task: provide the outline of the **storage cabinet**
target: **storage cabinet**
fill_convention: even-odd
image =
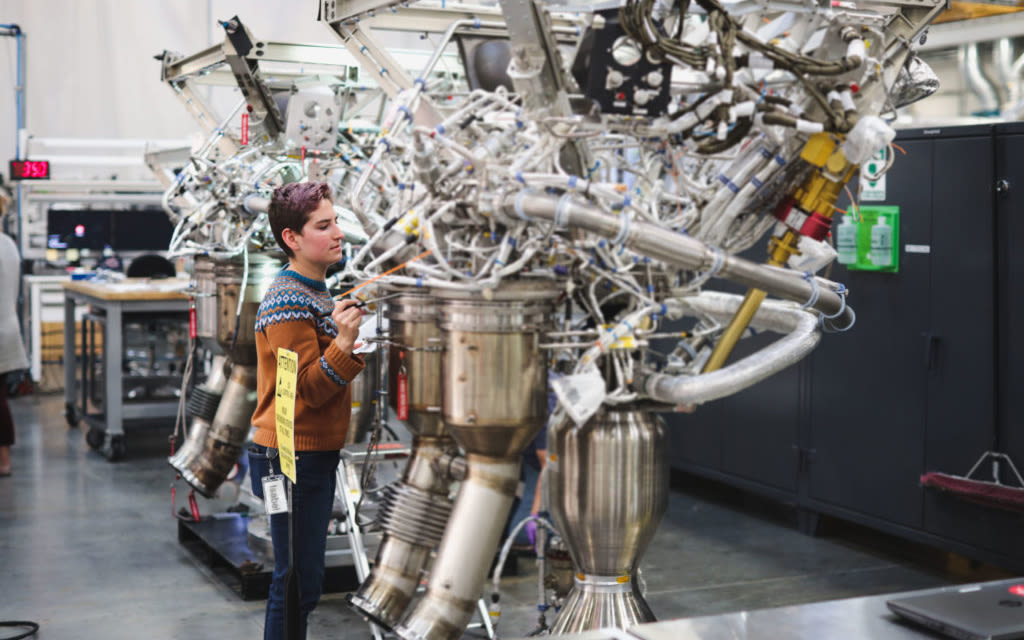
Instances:
[[[1024,129],[1017,124],[903,131],[896,141],[907,153],[899,158],[887,176],[886,205],[900,206],[900,265],[897,273],[849,271],[837,263],[831,277],[848,285],[858,323],[849,333],[823,336],[822,343],[806,361],[740,394],[701,406],[693,416],[671,416],[674,468],[718,479],[790,502],[805,510],[831,514],[1011,568],[1024,568],[1024,552],[1012,542],[1024,523],[1021,514],[982,506],[920,487],[919,477],[928,470],[963,475],[984,451],[995,447],[1024,463],[1024,440],[1019,417],[1024,415],[1023,378],[1024,342],[1014,334],[1024,319],[1024,224],[1017,218],[1024,213]],[[718,432],[718,442],[702,432]],[[771,455],[771,464],[758,458]]]

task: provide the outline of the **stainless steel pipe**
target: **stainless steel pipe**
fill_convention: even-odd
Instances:
[[[385,531],[371,573],[356,592],[348,600],[351,606],[378,625],[388,629],[393,628],[410,603],[432,552],[440,542],[451,511],[450,489],[451,479],[442,471],[439,461],[452,452],[453,444],[450,438],[416,436],[412,453],[401,481],[388,487],[388,494],[381,511],[382,526]]]
[[[389,487],[387,496],[379,517],[385,533],[381,541],[372,571],[356,593],[349,598],[350,606],[386,630],[393,628],[410,603],[432,552],[440,542],[451,511],[450,489],[451,477],[444,467],[457,453],[453,440],[446,432],[441,414],[441,332],[439,327],[440,305],[434,298],[420,293],[404,293],[389,301],[387,309],[391,339],[389,350],[389,398],[391,407],[397,411],[399,374],[403,374],[408,412],[407,428],[415,435],[411,454],[401,481]]]
[[[658,373],[652,374],[639,381],[639,387],[650,397],[661,402],[676,404],[702,403],[736,393],[798,362],[815,348],[820,340],[819,322],[816,316],[789,302],[768,300],[761,305],[751,322],[753,328],[785,334],[779,340],[751,355],[714,372],[691,376],[674,376]],[[714,292],[702,292],[697,295],[679,300],[684,308],[726,322],[733,316],[743,300],[743,296]]]
[[[426,594],[395,629],[396,635],[404,640],[454,640],[460,637],[471,619],[507,519],[517,485],[522,451],[544,424],[546,413],[546,366],[540,348],[540,331],[549,320],[557,291],[510,281],[487,297],[478,293],[436,292],[444,300],[441,309],[441,330],[445,349],[442,359],[442,412],[447,429],[466,452],[467,470],[431,571]]]
[[[630,221],[624,216],[611,215],[592,205],[571,200],[563,202],[557,197],[538,192],[524,191],[514,195],[505,196],[502,204],[505,214],[511,217],[537,218],[549,221],[557,220],[571,229],[581,229],[608,238],[617,239],[634,251],[671,265],[690,270],[711,271],[716,263],[716,255],[714,250],[693,237],[677,233],[672,233],[661,227],[645,221]],[[801,303],[807,302],[815,293],[816,285],[803,278],[803,274],[770,267],[728,254],[719,256],[720,265],[717,276],[746,286],[763,290],[772,295]],[[825,320],[826,326],[839,330],[848,328],[855,321],[853,311],[841,296],[830,290],[818,286],[817,298],[813,308],[835,318]]]
[[[239,458],[251,428],[250,422],[256,403],[256,367],[235,364],[231,369],[221,400],[200,451],[179,469],[184,479],[205,497],[213,497]]]
[[[228,379],[226,373],[226,360],[224,356],[215,356],[212,361],[210,374],[205,382],[193,390],[193,394],[204,396],[204,408],[192,415],[189,430],[184,443],[168,460],[169,464],[185,477],[189,470],[202,454],[217,408],[221,401]]]
[[[576,570],[573,588],[552,629],[551,634],[574,633],[606,627],[624,628],[656,619],[639,591],[636,578],[637,567],[668,506],[668,477],[667,440],[662,422],[656,415],[629,409],[602,409],[580,428],[567,419],[549,427],[549,461],[547,467],[551,516],[565,539]]]

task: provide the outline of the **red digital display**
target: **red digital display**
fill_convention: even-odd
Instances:
[[[49,179],[49,162],[44,160],[11,160],[9,164],[11,180],[22,180]]]

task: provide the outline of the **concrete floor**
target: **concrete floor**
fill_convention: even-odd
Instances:
[[[87,447],[81,430],[66,427],[62,396],[37,395],[12,400],[19,441],[12,451],[14,476],[0,479],[0,620],[25,619],[40,622],[40,640],[132,639],[251,640],[262,636],[263,601],[243,601],[225,580],[180,545],[170,507],[171,469],[166,465],[168,427],[128,430],[128,459],[113,465]],[[780,507],[694,481],[671,495],[669,511],[644,559],[642,569],[650,605],[660,619],[714,614],[937,586],[1000,576],[998,572],[950,571],[947,557],[849,526],[833,527],[830,536],[811,538],[797,531],[793,514]],[[535,576],[530,563],[522,562],[522,575],[505,579],[500,633],[505,637],[523,636],[535,627]],[[346,607],[343,594],[327,594],[310,622],[310,639],[370,637],[363,622]],[[225,511],[231,502],[199,499],[203,514]],[[188,487],[179,482],[177,507],[183,506]]]

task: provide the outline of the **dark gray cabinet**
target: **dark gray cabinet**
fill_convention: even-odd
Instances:
[[[887,204],[900,205],[900,267],[898,273],[851,272],[836,264],[831,277],[848,285],[858,324],[847,334],[825,335],[817,351],[799,365],[740,394],[702,406],[693,416],[671,416],[674,467],[783,499],[809,511],[828,513],[1006,566],[1024,569],[1024,550],[1013,543],[1024,525],[1021,514],[983,506],[920,487],[919,477],[929,470],[963,475],[984,451],[997,447],[1024,463],[1024,339],[1016,335],[1024,315],[1024,126],[1001,125],[903,131],[897,141],[906,151],[887,175]]]

